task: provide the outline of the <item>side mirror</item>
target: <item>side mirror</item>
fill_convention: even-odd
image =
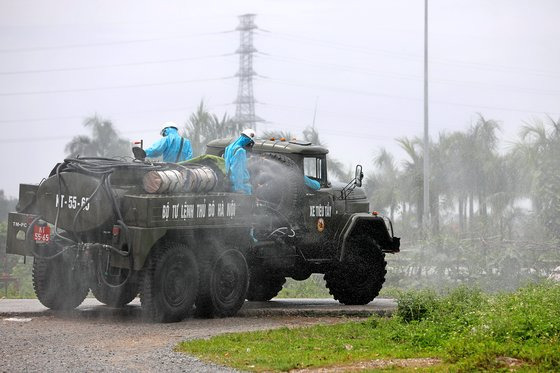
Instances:
[[[132,151],[135,159],[140,160],[144,160],[146,157],[146,152],[140,147],[136,147],[136,146],[132,148]]]
[[[355,171],[355,178],[354,183],[357,187],[361,187],[362,185],[362,181],[364,176],[362,171],[362,167],[361,165],[357,165]]]

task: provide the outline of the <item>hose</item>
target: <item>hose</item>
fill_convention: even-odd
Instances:
[[[117,223],[123,228],[126,242],[130,250],[126,251],[119,250],[111,245],[97,243],[91,244],[86,244],[86,247],[98,250],[98,260],[96,263],[98,278],[107,286],[111,288],[118,288],[124,286],[129,280],[134,269],[134,258],[132,251],[130,232],[128,226],[124,223],[124,219],[117,200],[116,199],[111,182],[111,177],[114,171],[118,169],[158,170],[166,168],[166,165],[157,165],[141,163],[131,163],[126,161],[108,158],[94,157],[86,157],[82,158],[70,158],[63,160],[69,172],[76,172],[101,178],[100,182],[88,199],[88,201],[93,199],[102,186],[111,202],[113,210],[117,217]],[[106,274],[101,272],[102,252],[103,249],[113,252],[120,256],[129,258],[129,271],[126,278],[120,284],[112,284],[107,281]],[[74,217],[72,226],[74,232],[76,227],[78,217],[86,205],[84,203],[77,212]]]
[[[126,251],[119,250],[111,245],[99,244],[92,244],[92,249],[98,249],[98,260],[94,262],[96,267],[96,277],[102,281],[104,285],[110,288],[120,288],[126,285],[129,281],[132,275],[133,270],[133,257],[130,253],[130,251],[126,252]],[[112,284],[107,281],[106,277],[106,273],[102,273],[101,262],[102,264],[102,249],[110,250],[116,253],[121,256],[129,258],[129,262],[130,268],[125,279],[118,284]],[[109,261],[109,257],[107,260]]]
[[[276,209],[268,202],[263,200],[257,199],[257,203],[268,209],[284,220],[284,221],[291,230],[294,231],[293,227],[290,221],[286,216]]]

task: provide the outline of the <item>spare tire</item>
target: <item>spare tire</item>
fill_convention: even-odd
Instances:
[[[276,153],[261,153],[250,158],[249,163],[253,193],[257,199],[267,202],[268,206],[288,218],[297,217],[299,210],[299,204],[303,195],[304,188],[303,175],[300,169],[292,159],[282,154]]]

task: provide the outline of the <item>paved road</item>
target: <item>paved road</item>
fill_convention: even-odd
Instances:
[[[340,316],[353,317],[362,317],[377,313],[386,314],[395,308],[394,300],[378,299],[366,306],[343,306],[329,299],[276,299],[270,302],[247,302],[236,317],[223,319],[189,319],[179,323],[167,324],[145,323],[140,316],[140,308],[137,299],[132,305],[121,310],[112,309],[101,305],[93,299],[88,299],[75,311],[67,313],[55,313],[46,309],[35,300],[12,300],[0,299],[0,372],[40,371],[73,372],[111,371],[138,372],[167,371],[172,372],[230,372],[230,369],[205,363],[186,355],[174,352],[173,348],[179,341],[212,336],[228,332],[235,332],[339,322],[346,319]]]
[[[239,317],[256,316],[329,316],[366,317],[373,314],[386,315],[391,313],[396,307],[396,302],[392,299],[379,298],[367,305],[361,306],[345,306],[332,299],[283,299],[277,298],[268,302],[246,302],[238,314]],[[57,313],[49,310],[34,299],[0,299],[0,316],[37,316],[54,315]],[[133,318],[140,315],[140,303],[138,297],[128,307],[122,310],[117,310],[106,307],[93,298],[87,298],[75,312],[80,313],[85,317],[90,314],[95,315],[108,316],[112,314],[121,315],[126,315]]]

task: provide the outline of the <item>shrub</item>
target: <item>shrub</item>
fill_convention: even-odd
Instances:
[[[434,309],[436,303],[437,297],[435,292],[428,290],[423,290],[419,291],[409,291],[401,293],[398,297],[397,302],[398,306],[396,314],[403,322],[419,321],[429,316]]]

